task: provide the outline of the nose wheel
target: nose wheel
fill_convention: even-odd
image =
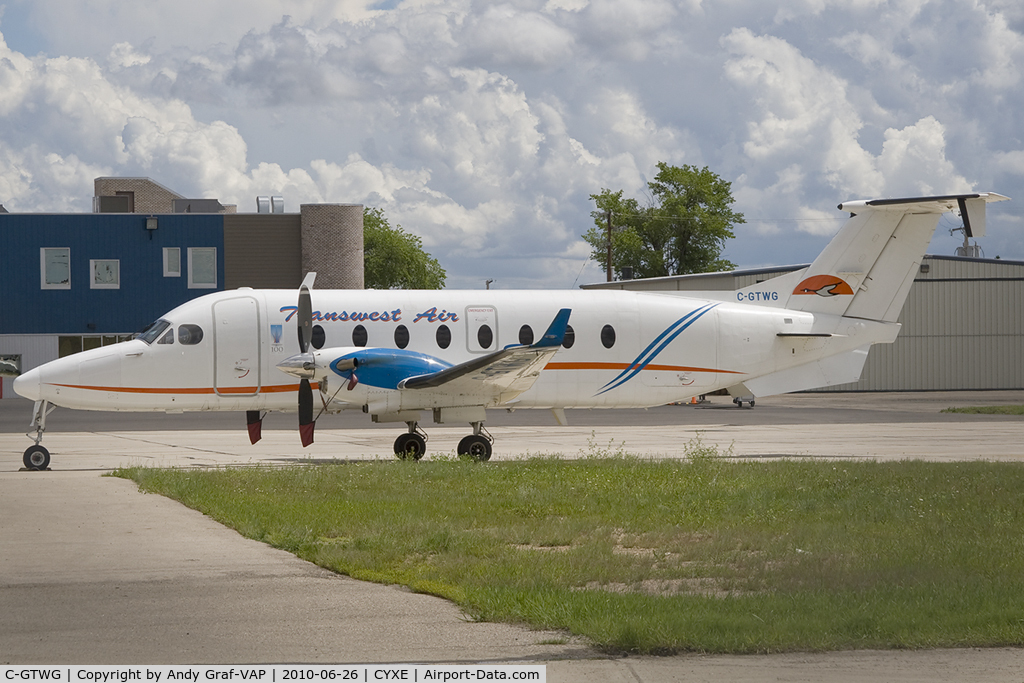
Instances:
[[[28,448],[24,453],[23,462],[26,469],[35,471],[48,469],[50,461],[50,454],[48,450],[39,443]]]
[[[35,441],[34,445],[25,450],[23,457],[23,462],[26,469],[32,471],[40,471],[49,469],[50,459],[49,450],[41,445],[47,415],[56,408],[44,400],[35,402],[31,427],[35,432],[34,436],[30,430],[27,435]]]

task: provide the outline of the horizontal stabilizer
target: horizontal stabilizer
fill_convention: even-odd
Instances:
[[[959,211],[966,224],[984,232],[986,203],[1008,199],[995,193],[968,194],[927,197],[847,201],[839,205],[839,210],[851,212],[851,217],[813,263],[807,269],[789,296],[786,308],[892,322],[897,319],[942,213]]]
[[[745,380],[742,384],[750,391],[742,393],[759,397],[812,389],[859,381],[871,345],[868,345],[851,351],[832,356],[767,375]]]

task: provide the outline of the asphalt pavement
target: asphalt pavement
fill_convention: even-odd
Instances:
[[[749,656],[606,657],[568,634],[469,621],[448,601],[335,575],[236,533],[169,499],[140,493],[131,482],[101,476],[115,467],[134,464],[197,467],[390,457],[395,425],[373,426],[361,414],[326,416],[318,425],[316,444],[302,450],[288,415],[271,417],[261,444],[249,445],[242,416],[102,414],[55,410],[44,443],[54,453],[51,472],[20,471],[30,406],[26,400],[0,400],[0,664],[338,663],[545,663],[549,681],[853,681],[1020,681],[1024,651],[1015,649],[828,653]],[[954,405],[1024,404],[1024,391],[908,394],[806,394],[760,399],[754,408],[736,408],[723,397],[701,406],[671,406],[645,411],[569,411],[570,427],[558,427],[549,412],[496,413],[487,425],[495,437],[496,460],[543,453],[571,457],[618,449],[654,457],[683,457],[696,438],[736,458],[811,457],[1024,460],[1024,418],[951,415],[939,411]],[[449,452],[466,429],[427,426],[429,454]]]

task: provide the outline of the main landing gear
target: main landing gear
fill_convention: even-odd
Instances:
[[[399,459],[406,460],[420,460],[425,455],[427,436],[423,431],[419,429],[418,422],[412,421],[407,422],[409,431],[398,436],[394,444],[394,452]]]
[[[24,453],[23,462],[26,469],[32,471],[40,471],[49,469],[50,457],[49,451],[40,444],[45,430],[45,424],[46,416],[56,408],[47,401],[35,401],[33,418],[30,424],[35,431],[35,436],[31,431],[26,434],[35,441],[34,445],[29,447]]]
[[[481,462],[489,460],[492,453],[493,438],[483,427],[483,422],[472,422],[473,434],[465,437],[458,443],[457,454],[461,457],[467,457],[473,460]],[[415,421],[407,421],[408,432],[399,435],[394,444],[394,451],[397,457],[404,460],[420,460],[425,453],[427,437]]]

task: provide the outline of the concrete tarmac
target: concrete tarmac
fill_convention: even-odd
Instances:
[[[364,415],[358,429],[344,429],[324,418],[313,446],[302,450],[292,430],[268,428],[261,443],[250,447],[240,421],[198,416],[199,431],[177,425],[155,432],[160,417],[54,412],[44,443],[54,454],[50,472],[21,472],[21,454],[30,442],[21,434],[27,401],[0,401],[0,664],[339,663],[546,663],[550,681],[838,681],[1019,681],[1024,667],[1024,649],[828,653],[751,656],[606,657],[564,633],[540,632],[513,626],[469,622],[447,601],[338,576],[239,535],[168,499],[139,493],[133,483],[100,475],[124,465],[199,467],[388,458],[396,428],[367,427]],[[684,457],[696,438],[735,458],[783,457],[975,459],[1024,460],[1024,418],[950,415],[938,411],[952,405],[1024,404],[1024,392],[971,392],[958,394],[810,394],[764,398],[753,408],[736,408],[718,396],[705,406],[673,406],[647,411],[572,411],[569,428],[553,426],[550,414],[521,411],[487,423],[496,437],[495,460],[545,453],[574,457],[620,451],[656,457]],[[466,429],[427,426],[430,453],[450,453]],[[57,430],[62,415],[92,418],[74,431]]]

